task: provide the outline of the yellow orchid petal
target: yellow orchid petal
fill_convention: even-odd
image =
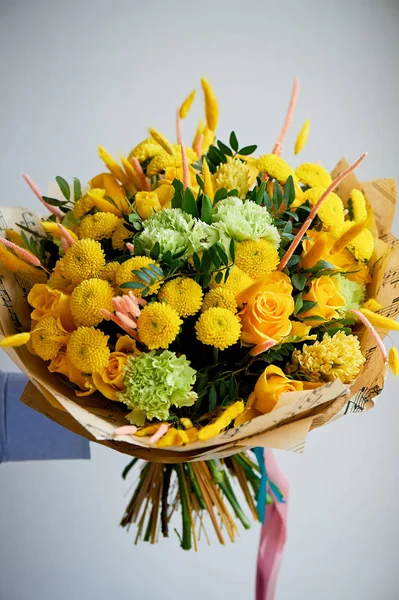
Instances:
[[[389,366],[392,372],[395,376],[399,376],[399,353],[397,348],[396,347],[392,347],[389,351]]]
[[[195,98],[196,94],[196,89],[194,89],[189,96],[185,99],[180,107],[179,111],[179,115],[181,119],[185,119],[187,116],[190,110]]]
[[[174,156],[175,152],[174,151],[173,145],[169,142],[165,136],[156,130],[152,128],[149,128],[149,132],[151,136],[169,155]]]
[[[29,342],[30,338],[30,333],[28,332],[23,332],[25,333],[21,333],[5,337],[0,342],[0,347],[18,347],[24,345]]]
[[[98,148],[98,154],[105,164],[111,173],[122,183],[128,183],[127,178],[123,170],[117,162],[113,158],[103,147],[99,145]]]
[[[207,125],[210,130],[215,131],[217,127],[218,123],[219,109],[217,100],[212,88],[208,81],[204,78],[201,78],[201,83],[204,94],[205,110]]]
[[[307,142],[309,136],[310,130],[310,123],[311,123],[310,119],[307,119],[303,124],[301,129],[297,137],[295,144],[294,151],[295,155],[299,154],[305,146]]]

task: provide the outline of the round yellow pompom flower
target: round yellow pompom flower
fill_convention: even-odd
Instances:
[[[162,348],[167,348],[175,339],[179,331],[182,321],[174,308],[166,303],[155,302],[146,305],[140,313],[137,323],[140,340],[151,350]]]
[[[331,176],[325,168],[320,165],[312,163],[303,163],[296,168],[295,173],[300,182],[309,187],[321,187],[325,189],[333,182]]]
[[[372,234],[369,229],[365,229],[352,240],[348,246],[348,248],[353,254],[358,261],[368,261],[371,257],[373,253],[374,249],[374,239]]]
[[[152,264],[158,264],[150,258],[142,256],[134,256],[121,264],[116,274],[116,282],[118,286],[127,282],[139,282],[143,283],[137,275],[132,271],[136,270],[140,270],[144,267],[147,267]],[[156,293],[160,286],[160,282],[157,282],[149,287],[150,294]],[[135,289],[134,293],[137,297],[141,297],[141,289]],[[128,293],[129,289],[122,288],[124,293]]]
[[[278,156],[274,154],[266,154],[261,156],[257,160],[256,165],[259,171],[266,174],[270,177],[278,181],[283,184],[286,183],[289,176],[293,177],[294,183],[297,179],[297,178],[293,170],[290,166],[285,160]]]
[[[70,280],[77,284],[84,280],[97,276],[105,265],[105,260],[104,253],[99,242],[91,239],[83,239],[73,244],[66,253],[63,262],[63,274],[65,278]]]
[[[112,235],[112,245],[113,249],[117,250],[121,250],[125,249],[125,240],[128,240],[132,238],[132,232],[125,227],[125,223],[123,219],[120,219],[118,224],[115,230]]]
[[[100,311],[101,307],[113,313],[113,305],[112,300],[114,293],[112,286],[105,280],[93,278],[82,282],[73,291],[70,298],[70,307],[75,324],[79,326],[92,326],[97,325],[103,320],[103,316]]]
[[[83,218],[79,227],[79,235],[80,239],[87,238],[98,240],[111,238],[121,220],[114,214],[106,212],[99,212],[92,215],[88,215]]]
[[[224,282],[224,276],[220,283],[216,283],[215,278],[212,279],[209,286],[212,290],[219,287],[227,289],[233,293],[234,297],[248,287],[254,283],[254,281],[248,274],[241,270],[238,266],[234,265],[231,269],[230,273],[226,282]]]
[[[105,266],[101,271],[99,275],[100,279],[107,281],[112,287],[117,287],[116,282],[116,274],[119,269],[120,265],[117,261],[113,261],[106,264]]]
[[[67,357],[74,367],[78,368],[82,373],[91,373],[100,372],[108,366],[110,351],[108,347],[108,341],[109,337],[99,330],[92,327],[80,327],[72,333],[67,346]]]
[[[251,278],[255,280],[268,274],[275,270],[279,262],[279,255],[275,246],[268,241],[263,239],[257,240],[246,240],[237,244],[235,252],[235,264],[243,271],[248,274]]]
[[[187,317],[197,313],[201,306],[203,298],[203,294],[201,286],[192,279],[184,277],[179,277],[164,284],[161,288],[158,295],[159,300],[166,302],[176,310],[180,317]]]
[[[62,326],[59,318],[49,316],[47,317],[43,317],[37,324],[31,333],[31,341],[34,352],[41,358],[44,360],[50,360],[57,354],[61,347],[63,345],[67,343],[69,335]]]
[[[215,307],[209,309],[202,313],[195,326],[197,339],[205,345],[210,345],[221,350],[233,345],[239,340],[241,331],[241,326],[239,318],[226,308],[219,308]]]
[[[204,312],[209,309],[214,307],[227,309],[235,314],[237,311],[237,303],[234,294],[229,290],[223,287],[217,287],[211,290],[206,294],[201,308],[201,312]]]

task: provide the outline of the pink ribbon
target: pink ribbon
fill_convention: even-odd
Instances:
[[[278,577],[280,567],[287,536],[287,520],[289,487],[288,482],[279,469],[277,462],[271,449],[264,448],[264,457],[267,476],[279,489],[284,497],[285,502],[279,502],[273,493],[273,490],[268,485],[268,490],[273,499],[273,503],[267,505],[265,518],[261,533],[257,564],[256,591],[256,600],[274,600]]]

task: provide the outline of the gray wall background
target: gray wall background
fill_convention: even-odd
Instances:
[[[212,1],[88,2],[0,0],[0,53],[1,203],[37,207],[34,198],[22,182],[21,173],[28,172],[44,190],[55,174],[86,180],[101,169],[95,146],[100,143],[113,153],[128,152],[152,125],[173,137],[175,108],[204,74],[214,84],[221,104],[220,138],[225,139],[233,126],[243,143],[258,143],[262,152],[271,149],[281,126],[294,76],[301,77],[301,93],[294,124],[287,141],[285,156],[291,160],[293,142],[304,117],[312,117],[311,139],[301,158],[333,166],[343,153],[351,162],[367,149],[369,157],[359,170],[360,179],[399,176],[398,157],[399,122],[398,115],[399,1],[262,2]],[[128,484],[119,475],[127,460],[124,456],[93,444],[91,461],[0,465],[0,600],[105,600],[111,597],[173,600],[177,597],[252,599],[259,527],[243,533],[239,542],[225,547],[202,545],[199,554],[181,552],[176,538],[155,547],[133,545],[133,537],[117,527],[127,501]],[[398,553],[399,549],[398,488],[398,382],[390,375],[384,395],[376,409],[364,415],[350,416],[310,435],[304,456],[278,453],[278,459],[291,484],[289,536],[277,594],[278,599],[336,600],[393,600],[399,597]],[[184,138],[189,142],[202,104],[198,102],[184,129]],[[14,369],[2,353],[0,363],[1,369]]]

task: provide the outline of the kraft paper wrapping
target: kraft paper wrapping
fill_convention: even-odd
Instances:
[[[217,437],[205,442],[196,442],[184,447],[161,449],[152,446],[143,438],[124,436],[113,439],[114,429],[126,424],[125,415],[127,411],[123,405],[106,399],[98,393],[85,397],[79,397],[54,374],[48,372],[46,364],[25,347],[6,350],[8,354],[30,379],[21,399],[25,403],[73,432],[123,453],[155,462],[172,463],[220,458],[258,446],[302,452],[309,431],[349,412],[360,412],[374,407],[374,400],[383,390],[386,367],[373,339],[362,325],[357,330],[366,359],[365,368],[350,388],[337,380],[315,390],[283,394],[274,410],[236,428],[226,430]],[[399,243],[391,232],[396,200],[395,180],[387,179],[360,184],[352,173],[336,190],[345,202],[354,187],[363,191],[374,214],[370,227],[376,239],[376,248],[370,263],[373,280],[369,291],[384,307],[380,313],[393,318],[399,313]],[[0,264],[0,326],[2,334],[6,335],[30,329],[29,309],[26,298],[30,285],[26,279],[7,272]],[[34,229],[40,228],[40,220],[36,214],[21,208],[0,208],[0,230],[22,223]],[[348,163],[343,158],[332,173],[334,177],[347,167]]]

